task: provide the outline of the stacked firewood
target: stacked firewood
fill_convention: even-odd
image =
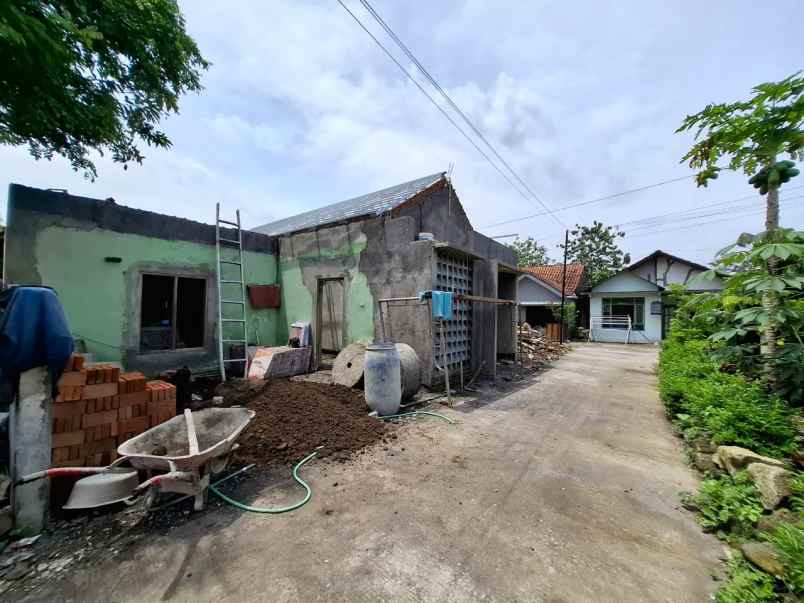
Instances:
[[[531,327],[528,323],[524,323],[518,327],[518,335],[522,357],[523,366],[531,366],[552,361],[558,358],[570,349],[568,344],[562,344],[557,340],[552,340],[548,338],[545,329],[541,327]]]

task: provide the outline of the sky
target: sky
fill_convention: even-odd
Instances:
[[[558,259],[564,227],[600,221],[621,227],[627,234],[620,244],[635,260],[659,249],[705,264],[743,231],[761,231],[763,201],[741,174],[726,174],[704,190],[696,188],[692,178],[577,208],[555,211],[569,205],[692,174],[680,159],[693,142],[690,135],[673,133],[685,117],[710,103],[744,99],[756,83],[777,80],[804,68],[804,38],[800,30],[800,4],[794,0],[776,2],[772,11],[758,10],[751,1],[601,2],[506,2],[443,0],[438,2],[374,0],[372,5],[555,217],[545,214],[538,202],[514,189],[406,78],[335,0],[281,0],[228,3],[180,1],[188,31],[212,66],[203,76],[204,91],[183,97],[179,112],[161,123],[174,145],[168,150],[144,148],[145,163],[124,169],[107,158],[97,158],[98,178],[91,183],[61,159],[35,161],[24,147],[0,146],[0,182],[67,189],[72,194],[114,199],[120,204],[213,223],[216,201],[231,216],[237,208],[248,228],[453,167],[452,181],[475,229],[490,236],[535,236]],[[782,225],[801,228],[804,224],[804,177],[782,193]],[[414,68],[356,0],[343,0],[412,74]],[[493,226],[537,213],[543,215]]]

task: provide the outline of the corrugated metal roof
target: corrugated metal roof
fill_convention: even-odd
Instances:
[[[317,227],[369,215],[378,215],[389,211],[445,177],[444,171],[434,174],[323,207],[260,226],[250,230],[269,235],[281,235]]]

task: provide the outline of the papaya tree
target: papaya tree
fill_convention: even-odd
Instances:
[[[740,171],[749,176],[749,181],[766,200],[765,230],[759,236],[760,240],[771,245],[763,250],[762,259],[768,276],[775,277],[781,259],[776,246],[779,228],[779,189],[799,173],[794,162],[804,160],[804,79],[799,72],[780,81],[764,83],[755,87],[748,99],[730,103],[710,104],[700,112],[686,117],[677,132],[695,131],[695,143],[681,160],[697,171],[696,180],[698,186],[707,186],[724,169]],[[778,280],[771,278],[761,292],[765,320],[763,324],[762,353],[765,359],[765,379],[775,389],[774,358],[777,353],[778,313],[779,299]]]

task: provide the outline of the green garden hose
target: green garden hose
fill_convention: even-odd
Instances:
[[[250,512],[268,514],[278,514],[288,512],[299,508],[307,503],[310,499],[312,495],[312,491],[309,485],[299,476],[298,472],[303,465],[314,458],[319,453],[316,451],[322,447],[318,447],[315,451],[310,454],[294,466],[292,473],[293,479],[303,487],[306,491],[304,498],[298,502],[286,507],[268,508],[252,507],[239,502],[225,495],[217,489],[214,485],[210,485],[209,489],[225,502],[240,509]]]
[[[414,411],[410,412],[392,415],[382,416],[376,417],[381,420],[385,420],[402,417],[418,415],[427,415],[437,417],[442,419],[446,421],[451,424],[453,424],[456,422],[443,415],[434,412],[424,411]]]

